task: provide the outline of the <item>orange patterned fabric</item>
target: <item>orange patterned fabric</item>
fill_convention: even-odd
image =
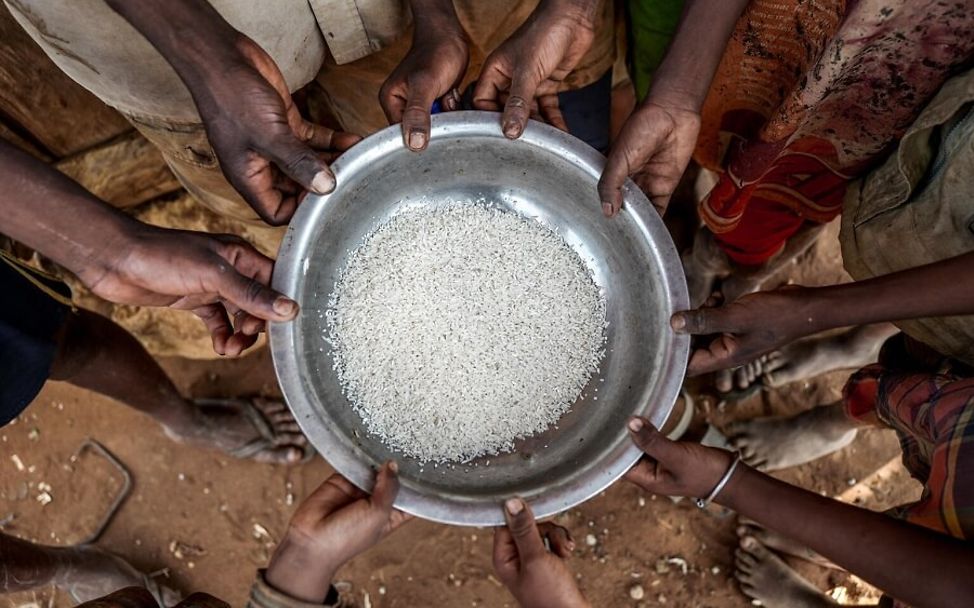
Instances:
[[[863,0],[753,0],[737,24],[702,112],[702,130],[694,158],[703,166],[721,173],[719,183],[700,205],[701,217],[714,233],[724,236],[727,253],[739,263],[758,264],[773,256],[804,221],[827,222],[840,213],[846,185],[882,160],[947,78],[974,58],[974,2]],[[757,201],[762,207],[765,227],[747,227],[746,209]],[[779,221],[768,221],[768,213],[778,214]]]

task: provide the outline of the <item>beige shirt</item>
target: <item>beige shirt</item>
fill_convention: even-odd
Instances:
[[[172,68],[141,34],[101,0],[72,0],[68,2],[41,0],[3,0],[15,18],[58,66],[75,81],[124,114],[151,122],[196,123],[199,119],[190,94]],[[256,41],[278,64],[290,88],[294,90],[313,80],[328,53],[339,64],[354,61],[382,48],[404,32],[409,22],[406,0],[209,0],[212,6],[234,27]]]
[[[860,280],[931,263],[974,251],[974,90],[974,69],[948,80],[920,115],[887,161],[858,182],[850,185],[844,204],[840,237],[845,267],[855,279]],[[904,332],[944,354],[974,366],[974,315],[913,320],[896,323]],[[958,281],[970,281],[971,276],[957,277]]]

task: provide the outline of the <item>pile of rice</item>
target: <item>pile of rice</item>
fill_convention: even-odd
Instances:
[[[544,431],[566,412],[596,371],[604,353],[605,301],[582,261],[557,233],[537,221],[477,203],[453,203],[405,210],[368,236],[347,262],[327,307],[327,335],[343,390],[368,429],[392,449],[425,462],[463,461],[512,450],[515,440]]]

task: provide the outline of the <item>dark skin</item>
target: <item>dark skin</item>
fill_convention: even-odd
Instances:
[[[494,538],[493,563],[499,578],[523,608],[543,608],[551,606],[562,608],[589,608],[590,604],[578,588],[574,577],[564,560],[570,556],[574,548],[574,542],[564,528],[548,523],[538,525],[528,504],[520,498],[512,498],[505,502],[504,510],[507,527],[497,527]],[[545,548],[544,539],[549,541],[552,550]]]
[[[664,213],[675,190],[690,160],[700,128],[700,112],[728,41],[740,16],[748,4],[748,0],[688,0],[685,4],[678,29],[661,64],[654,74],[652,84],[647,97],[626,122],[612,147],[598,187],[604,215],[614,217],[622,207],[622,188],[630,175],[646,194],[660,213]]]
[[[562,130],[568,130],[558,106],[557,95],[560,84],[576,66],[591,46],[595,35],[595,19],[601,4],[600,0],[541,0],[537,8],[523,25],[487,58],[474,91],[473,106],[480,110],[497,111],[503,109],[501,124],[505,136],[512,139],[520,137],[533,114],[541,117]]]
[[[385,82],[380,90],[379,101],[390,124],[401,123],[404,143],[411,151],[422,151],[427,147],[431,128],[430,110],[434,100],[440,99],[444,109],[452,111],[460,108],[460,96],[457,90],[465,73],[469,59],[469,51],[465,33],[458,19],[451,0],[411,0],[410,4],[414,18],[413,41],[409,52]]]
[[[884,322],[892,322],[918,318],[974,314],[974,281],[969,280],[974,263],[974,252],[919,267],[847,284],[813,288],[794,286],[744,296],[729,305],[685,311],[674,315],[670,322],[676,332],[703,335],[717,335],[707,344],[693,352],[687,373],[692,376],[743,365],[757,357],[803,337],[831,329]]]
[[[0,231],[34,249],[74,273],[93,293],[111,302],[136,305],[163,306],[192,311],[203,320],[211,334],[215,351],[221,354],[237,354],[253,344],[257,336],[234,328],[248,322],[258,328],[266,321],[287,321],[297,316],[297,303],[267,287],[274,263],[238,237],[164,229],[146,225],[114,209],[59,172],[7,144],[0,141],[0,181],[7,185],[0,199]]]
[[[306,193],[326,194],[334,189],[335,179],[327,163],[359,140],[358,136],[333,130],[304,120],[294,104],[283,76],[271,57],[250,39],[233,28],[207,2],[187,0],[146,1],[136,0],[108,0],[108,4],[144,35],[172,66],[190,91],[226,178],[263,220],[272,225],[286,225]]]
[[[785,483],[741,464],[714,502],[800,543],[900,600],[917,607],[964,606],[974,604],[974,550],[969,543],[877,513],[836,501]],[[646,455],[626,476],[627,480],[652,493],[673,496],[701,497],[709,494],[732,462],[730,453],[695,443],[670,441],[645,419],[637,417],[630,420],[629,429],[633,440]]]
[[[356,487],[341,475],[333,474],[298,507],[267,568],[266,579],[273,587],[290,596],[311,603],[322,603],[338,570],[355,556],[369,549],[412,518],[392,506],[399,490],[398,467],[390,460],[378,470],[371,496]],[[537,524],[529,508],[520,498],[508,500],[505,513],[509,526],[496,529],[494,546],[494,562],[499,578],[525,608],[538,608],[555,605],[566,608],[587,606],[563,560],[570,556],[575,544],[567,530],[552,523]],[[551,550],[544,548],[543,539],[548,539]],[[516,503],[523,508],[510,507]]]

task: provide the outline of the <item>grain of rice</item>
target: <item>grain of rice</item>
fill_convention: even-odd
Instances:
[[[404,210],[368,236],[350,256],[328,304],[326,339],[331,345],[337,372],[347,397],[368,428],[389,447],[424,462],[462,461],[512,450],[516,439],[543,432],[570,408],[597,369],[604,352],[605,299],[580,258],[556,232],[537,221],[477,203],[454,203]]]

